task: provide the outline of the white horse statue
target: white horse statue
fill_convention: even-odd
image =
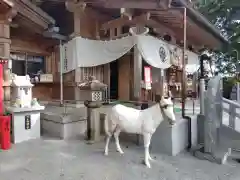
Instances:
[[[108,149],[110,138],[114,135],[117,150],[120,154],[124,153],[120,146],[119,141],[119,135],[121,131],[129,133],[139,134],[143,135],[144,140],[145,156],[144,160],[145,164],[149,169],[151,167],[149,161],[149,160],[153,160],[149,153],[149,148],[152,136],[160,124],[164,119],[168,119],[170,125],[174,125],[176,120],[175,115],[173,109],[173,103],[170,97],[166,98],[161,97],[160,102],[147,109],[143,110],[139,110],[122,105],[118,104],[112,107],[110,113],[106,116],[105,123],[105,129],[107,136],[105,148],[105,155],[108,155]]]

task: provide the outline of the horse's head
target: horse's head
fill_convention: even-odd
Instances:
[[[169,122],[169,124],[174,125],[176,121],[176,117],[175,116],[173,107],[173,103],[171,99],[171,97],[167,97],[167,98],[162,97],[160,101],[160,107],[162,110],[164,114],[167,118]]]

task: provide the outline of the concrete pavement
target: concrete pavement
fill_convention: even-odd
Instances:
[[[78,140],[66,141],[54,139],[44,138],[40,140],[33,140],[16,145],[14,145],[10,151],[0,152],[0,180],[147,180],[231,180],[239,180],[240,176],[240,165],[236,163],[232,162],[226,165],[219,165],[204,161],[199,160],[193,157],[188,153],[182,153],[176,157],[172,157],[162,154],[153,154],[151,155],[157,159],[151,163],[153,169],[147,169],[141,162],[143,158],[143,148],[135,145],[120,142],[125,153],[122,157],[115,150],[115,144],[111,142],[109,156],[105,157],[103,154],[104,143],[99,143],[92,145],[87,145],[82,141]]]

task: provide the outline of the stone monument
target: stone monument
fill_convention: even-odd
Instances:
[[[5,107],[6,111],[12,114],[12,133],[11,135],[13,144],[18,143],[31,139],[41,138],[40,137],[40,113],[45,107],[39,105],[36,98],[32,98],[32,88],[33,86],[30,81],[30,77],[28,75],[24,76],[18,76],[14,74],[12,75],[11,90],[11,105]]]
[[[222,111],[223,113],[222,104],[222,80],[220,76],[217,76],[210,79],[207,90],[205,94],[204,103],[204,118],[202,119],[203,123],[203,129],[204,133],[203,142],[203,146],[199,149],[194,152],[195,156],[201,159],[206,159],[210,161],[219,163],[220,164],[225,164],[226,161],[228,157],[231,153],[231,149],[221,149],[219,145],[219,132],[222,120]]]

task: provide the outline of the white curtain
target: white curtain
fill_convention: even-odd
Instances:
[[[169,68],[172,64],[176,65],[181,66],[181,54],[182,50],[177,46],[171,45],[166,42],[149,35],[137,35],[135,36],[130,36],[124,37],[120,39],[107,41],[95,40],[86,39],[81,37],[77,37],[73,39],[64,45],[65,52],[64,61],[64,68],[63,72],[66,73],[75,69],[79,67],[92,67],[101,65],[106,64],[118,59],[129,51],[136,44],[139,51],[145,61],[153,67],[158,68],[164,69]],[[188,64],[198,64],[198,55],[192,52],[187,51],[188,59]],[[172,52],[176,52],[173,54]]]
[[[68,68],[64,71],[69,71],[73,70],[78,67],[91,67],[109,63],[113,61],[118,59],[129,51],[135,44],[134,40],[132,36],[128,36],[123,38],[115,40],[105,41],[95,40],[85,39],[81,37],[77,37],[67,43],[68,48],[67,49],[67,58],[69,59],[68,64]]]
[[[147,63],[156,68],[158,68],[165,69],[170,67],[171,66],[170,57],[170,53],[168,47],[167,47],[165,42],[158,39],[152,36],[141,35],[137,35],[139,36],[136,36],[136,43],[139,50],[143,58]]]

